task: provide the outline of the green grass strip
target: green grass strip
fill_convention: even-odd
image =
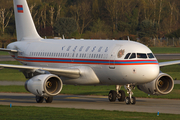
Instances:
[[[154,54],[169,54],[176,53],[180,53],[180,48],[178,47],[150,47],[150,48]]]
[[[130,112],[117,111],[97,110],[90,110],[80,109],[60,108],[40,107],[26,107],[12,106],[11,108],[8,106],[0,106],[0,115],[2,120],[33,120],[31,119],[46,120],[50,119],[53,120],[73,120],[98,120],[115,120],[119,119],[124,120],[162,120],[178,120],[180,117],[180,115],[164,114],[160,114],[158,117],[156,113],[150,113]]]
[[[0,51],[0,56],[7,55],[9,55],[9,53],[7,52]]]

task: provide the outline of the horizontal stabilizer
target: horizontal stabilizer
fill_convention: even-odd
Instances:
[[[0,48],[0,51],[8,52],[17,53],[18,51],[19,50],[8,49],[4,48]]]

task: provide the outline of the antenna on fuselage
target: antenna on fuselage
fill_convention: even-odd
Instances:
[[[128,41],[130,41],[130,39],[128,35],[127,38],[128,36]]]

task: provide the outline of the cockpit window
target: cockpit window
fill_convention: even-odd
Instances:
[[[127,54],[126,55],[124,59],[128,59],[131,53],[129,53]]]
[[[126,59],[138,59],[136,58],[146,59],[151,58],[149,59],[155,58],[153,54],[151,53],[127,53],[125,57],[123,58]]]
[[[144,53],[137,53],[137,58],[142,58],[146,59],[147,57],[148,56]]]
[[[129,59],[131,59],[136,58],[136,54],[134,53],[132,53]]]
[[[149,53],[147,54],[149,58],[154,58],[154,55],[151,53]]]

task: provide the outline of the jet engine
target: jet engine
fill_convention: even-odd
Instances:
[[[43,74],[35,76],[30,79],[26,81],[25,86],[26,90],[32,93],[37,96],[54,96],[58,94],[59,94],[62,89],[63,85],[62,81],[58,76],[51,74]]]
[[[151,82],[145,84],[139,85],[137,86],[139,90],[140,90],[148,94],[157,95],[164,95],[170,93],[173,89],[174,85],[174,81],[172,77],[169,75],[165,73],[159,73],[158,77],[154,80]]]

